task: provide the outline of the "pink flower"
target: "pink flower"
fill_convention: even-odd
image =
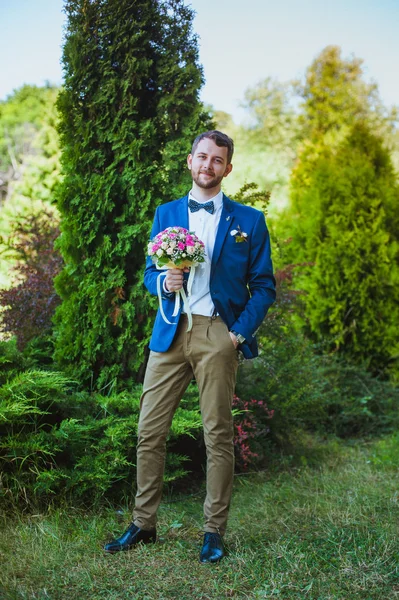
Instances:
[[[185,248],[185,247],[184,243],[180,242],[178,243],[178,247],[180,250],[184,250]]]
[[[154,244],[152,247],[152,252],[155,253],[156,253],[160,246],[158,244]]]

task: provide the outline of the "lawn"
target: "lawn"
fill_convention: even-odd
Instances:
[[[269,598],[327,600],[387,600],[399,598],[399,479],[396,442],[389,441],[340,446],[334,445],[329,456],[325,451],[318,468],[303,457],[301,468],[288,459],[281,460],[266,472],[236,476],[229,528],[226,538],[229,554],[220,565],[203,565],[198,562],[203,492],[186,497],[166,496],[160,511],[159,530],[160,542],[153,546],[144,546],[127,553],[103,555],[102,544],[121,531],[129,521],[128,507],[103,507],[97,514],[71,508],[52,510],[45,514],[11,515],[2,514],[0,538],[0,599],[103,600],[221,599]]]

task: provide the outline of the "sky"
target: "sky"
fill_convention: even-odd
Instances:
[[[201,92],[201,100],[231,114],[237,122],[245,120],[245,112],[240,106],[244,99],[245,90],[268,76],[284,81],[301,78],[307,68],[323,48],[331,44],[341,46],[344,57],[355,56],[364,60],[365,77],[378,83],[382,99],[387,106],[399,103],[399,81],[397,65],[399,56],[399,0],[245,0],[186,0],[195,12],[194,29],[199,36],[200,60],[203,66],[206,82]],[[62,84],[62,69],[60,64],[65,16],[62,11],[64,0],[0,0],[0,99],[5,99],[12,91],[25,83],[42,85],[47,81],[56,84]]]

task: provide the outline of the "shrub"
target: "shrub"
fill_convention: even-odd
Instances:
[[[53,247],[54,241],[59,234],[58,226],[54,221],[54,214],[44,209],[41,213],[22,217],[14,224],[12,235],[6,250],[17,258],[17,263],[14,269],[14,285],[9,289],[0,291],[0,304],[3,308],[1,315],[0,330],[3,334],[16,336],[18,348],[23,349],[30,340],[37,336],[41,336],[50,330],[52,323],[52,318],[59,300],[54,288],[53,279],[61,269],[62,261],[60,254]]]
[[[367,363],[369,369],[375,374],[391,369],[398,355],[397,323],[399,319],[399,248],[398,239],[399,224],[397,206],[399,194],[397,179],[388,150],[384,147],[383,140],[376,136],[364,124],[358,124],[344,137],[338,138],[333,145],[329,139],[305,145],[292,178],[291,206],[285,216],[286,227],[293,239],[287,250],[288,260],[311,264],[309,268],[302,268],[295,278],[295,285],[305,292],[302,296],[304,311],[304,324],[307,334],[318,343],[329,340],[331,350],[336,350],[350,361],[363,365]]]
[[[291,322],[272,320],[264,322],[259,331],[260,353],[258,358],[243,363],[239,371],[237,393],[242,399],[258,398],[263,399],[274,413],[270,426],[269,441],[284,445],[293,446],[299,430],[336,435],[343,438],[376,435],[393,431],[399,426],[399,388],[389,381],[374,377],[364,366],[352,363],[333,353],[329,355],[325,347],[313,345]]]
[[[75,383],[64,375],[53,371],[30,370],[15,374],[14,370],[0,388],[0,431],[1,493],[5,500],[14,503],[36,503],[45,504],[52,500],[58,502],[62,498],[79,503],[97,503],[104,497],[120,499],[123,495],[131,497],[135,479],[135,448],[141,386],[136,386],[131,392],[111,393],[107,396],[97,393],[78,392]],[[181,437],[195,436],[202,423],[198,409],[185,409],[184,404],[177,411],[169,438],[170,451],[165,480],[172,481],[186,474],[187,470],[182,466],[186,457],[173,451],[174,442]]]
[[[274,413],[274,410],[269,410],[266,404],[263,400],[256,400],[252,398],[249,400],[241,400],[236,394],[233,399],[233,410],[235,414],[234,425],[234,433],[235,459],[236,469],[240,471],[246,471],[249,467],[254,468],[261,465],[265,457],[265,449],[267,445],[267,441],[266,437],[270,429],[268,424]]]
[[[325,402],[327,417],[323,423],[325,430],[341,437],[347,437],[379,435],[395,431],[399,426],[399,388],[389,381],[374,377],[368,372],[366,368],[349,362],[337,356],[323,357],[323,372],[328,384]]]

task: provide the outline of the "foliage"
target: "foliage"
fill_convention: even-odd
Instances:
[[[399,248],[399,216],[397,209],[399,190],[388,152],[384,148],[380,139],[372,134],[366,126],[358,124],[335,149],[326,145],[311,146],[305,151],[293,174],[292,183],[292,205],[285,215],[286,228],[292,237],[286,251],[287,261],[308,264],[299,269],[293,285],[307,293],[302,296],[307,331],[317,340],[331,339],[331,345],[345,355],[361,363],[367,362],[374,372],[386,369],[399,350],[396,333],[399,316],[399,270],[398,266]]]
[[[68,0],[64,8],[68,17],[63,59],[65,74],[65,86],[59,97],[60,129],[63,150],[62,161],[65,178],[58,197],[62,233],[58,244],[67,265],[56,281],[56,288],[63,301],[56,315],[57,330],[56,361],[86,385],[91,381],[98,390],[116,380],[125,384],[136,376],[142,362],[155,306],[155,299],[150,300],[144,292],[142,281],[144,259],[154,211],[159,204],[177,197],[187,185],[188,172],[185,166],[185,159],[197,130],[208,126],[208,117],[204,115],[197,96],[203,80],[198,61],[197,39],[192,32],[192,10],[184,5],[183,0],[143,0],[133,3],[129,0],[102,0],[92,3],[82,0]]]
[[[374,444],[370,462],[380,468],[392,469],[396,473],[399,467],[399,433],[396,431],[393,435],[387,436],[379,440]]]
[[[295,147],[299,138],[298,115],[295,109],[295,82],[281,82],[270,77],[260,81],[254,87],[246,89],[243,106],[247,111],[251,119],[248,131],[250,138],[272,148],[276,151],[287,152],[291,158],[295,158]]]
[[[272,440],[286,446],[291,443],[299,430],[318,430],[327,417],[325,396],[329,381],[323,376],[322,361],[306,338],[288,322],[282,324],[277,320],[265,320],[258,333],[259,338],[260,354],[258,358],[241,364],[238,376],[236,392],[239,397],[245,400],[252,398],[263,400],[274,414],[269,424]]]
[[[219,126],[232,136],[236,143],[234,162],[234,176],[227,179],[225,185],[228,193],[234,194],[240,186],[251,181],[271,191],[272,195],[271,211],[276,214],[289,203],[289,184],[290,174],[303,143],[310,140],[316,144],[325,134],[336,134],[359,122],[365,121],[380,135],[391,152],[397,167],[399,152],[398,107],[386,108],[380,99],[377,85],[366,81],[361,59],[354,57],[344,58],[339,46],[326,46],[308,67],[301,81],[282,82],[268,77],[246,90],[242,105],[248,118],[239,127],[226,112],[214,110],[214,116]],[[334,143],[330,135],[329,143]]]
[[[59,254],[53,247],[54,241],[59,233],[57,222],[54,214],[45,209],[39,214],[21,217],[14,225],[11,237],[7,244],[7,252],[2,253],[17,259],[16,265],[13,270],[14,274],[13,286],[9,289],[0,291],[0,306],[4,308],[1,313],[0,330],[3,334],[16,336],[19,349],[24,348],[28,342],[37,336],[45,335],[51,327],[51,321],[56,307],[59,303],[59,299],[54,289],[53,280],[62,268],[62,260]]]
[[[235,414],[234,431],[235,463],[238,470],[244,471],[262,464],[265,456],[265,448],[267,444],[266,437],[269,431],[268,421],[273,417],[274,411],[269,409],[264,401],[252,398],[249,400],[241,400],[238,396],[234,395],[232,407]]]
[[[238,372],[236,393],[244,402],[254,398],[263,400],[273,413],[273,418],[268,425],[270,429],[269,439],[263,447],[264,452],[268,445],[275,443],[285,448],[294,448],[303,432],[317,432],[322,435],[331,434],[344,438],[371,436],[393,431],[399,426],[399,388],[394,382],[373,376],[367,369],[367,364],[355,364],[336,352],[331,352],[327,343],[313,344],[298,325],[298,304],[303,301],[303,294],[295,288],[295,265],[281,266],[286,260],[284,247],[279,246],[281,254],[275,253],[277,290],[277,300],[259,329],[258,336],[260,355],[252,361],[243,361]]]
[[[269,202],[270,202],[270,192],[260,189],[258,185],[252,182],[244,185],[236,192],[233,197],[234,201],[245,204],[246,205],[253,206],[259,210],[267,214]]]
[[[396,431],[399,426],[399,387],[392,382],[372,376],[365,367],[352,364],[341,358],[335,356],[322,358],[324,376],[327,380],[325,403],[327,417],[324,422],[320,424],[324,431],[345,438],[353,438],[357,436],[376,436]]]
[[[0,103],[0,170],[4,172],[11,168],[19,170],[27,155],[34,151],[34,141],[40,131],[49,111],[52,119],[54,115],[52,108],[59,89],[49,85],[42,87],[31,85],[24,85]]]
[[[15,337],[14,339],[5,341],[0,339],[0,386],[4,384],[9,379],[13,378],[18,373],[29,367],[26,360],[22,353],[18,349]]]
[[[363,77],[362,60],[353,56],[347,59],[342,58],[340,46],[327,46],[315,59],[306,71],[304,84],[298,86],[298,92],[302,99],[300,114],[300,123],[303,129],[303,138],[316,139],[331,131],[338,131],[343,128],[367,121],[374,130],[380,129],[380,133],[389,133],[398,117],[397,109],[388,110],[383,106],[379,97],[377,84],[373,83],[367,83]]]
[[[55,105],[58,89],[48,86],[40,88],[26,85],[16,91],[5,101],[0,103],[0,180],[0,193],[1,217],[0,224],[0,246],[8,245],[15,221],[27,216],[40,213],[52,204],[60,178],[60,150],[56,128],[57,120]],[[0,287],[8,287],[11,283],[10,273],[15,263],[13,256],[7,255],[0,263]]]
[[[136,386],[129,392],[116,393],[111,389],[98,393],[77,392],[77,384],[59,372],[30,369],[18,372],[18,366],[25,366],[12,343],[8,341],[0,350],[6,351],[1,363],[13,365],[8,371],[7,378],[3,373],[0,391],[0,432],[1,492],[5,501],[25,504],[38,503],[43,505],[53,500],[67,499],[76,503],[97,503],[105,496],[111,498],[131,497],[135,479],[135,448],[141,386]],[[183,399],[181,407],[177,410],[170,433],[168,443],[170,447],[166,469],[166,481],[173,481],[184,476],[188,471],[182,466],[187,457],[173,450],[178,439],[195,438],[202,423],[198,407],[184,406],[187,400]]]
[[[391,382],[374,377],[364,366],[351,363],[334,354],[327,354],[325,348],[314,347],[296,327],[286,319],[277,316],[263,323],[259,332],[260,354],[258,358],[244,363],[240,367],[236,391],[240,398],[249,399],[253,397],[262,399],[274,416],[268,425],[270,429],[269,442],[287,449],[295,447],[302,431],[348,438],[374,436],[394,431],[399,427],[399,388]],[[263,446],[263,453],[267,448],[267,442]]]

